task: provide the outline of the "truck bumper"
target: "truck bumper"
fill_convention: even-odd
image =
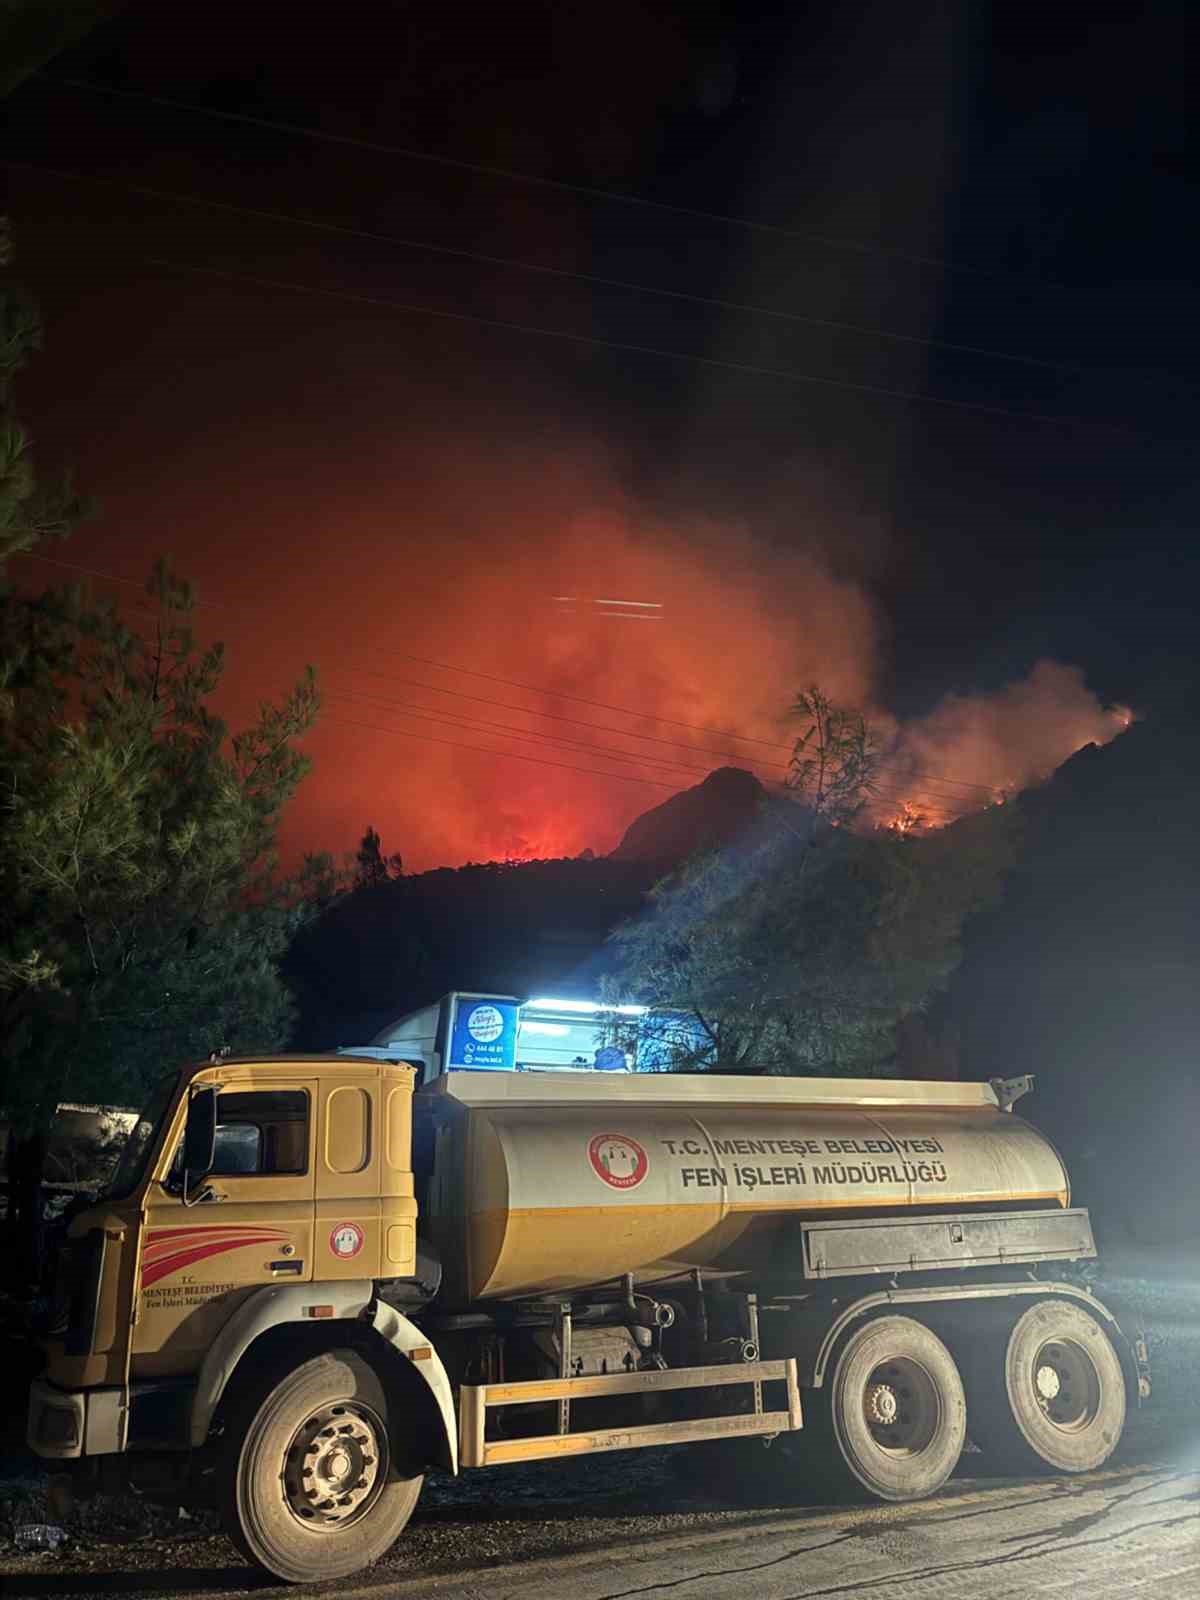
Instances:
[[[31,1386],[28,1412],[27,1441],[30,1448],[44,1458],[62,1460],[120,1452],[125,1448],[126,1392],[123,1388],[98,1388],[81,1391],[62,1390],[39,1377]]]

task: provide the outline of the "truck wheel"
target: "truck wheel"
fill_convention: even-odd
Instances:
[[[867,1323],[847,1337],[826,1380],[823,1421],[827,1442],[854,1484],[887,1501],[903,1501],[925,1497],[940,1488],[957,1464],[965,1441],[966,1407],[963,1384],[951,1353],[926,1325],[904,1316],[885,1316]]]
[[[410,1518],[424,1480],[394,1458],[389,1438],[387,1397],[375,1371],[351,1350],[338,1350],[317,1356],[265,1386],[261,1384],[235,1398],[227,1424],[227,1455],[222,1479],[223,1515],[227,1531],[247,1556],[276,1577],[289,1582],[319,1581],[344,1577],[375,1561],[390,1547]]]
[[[1016,1474],[1049,1469],[1073,1473],[1095,1470],[1108,1458],[1123,1432],[1126,1409],[1126,1387],[1120,1361],[1103,1327],[1085,1308],[1065,1301],[1044,1300],[1024,1311],[1005,1341],[985,1343],[968,1366],[969,1423],[972,1438],[992,1464]]]

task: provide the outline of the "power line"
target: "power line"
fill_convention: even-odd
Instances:
[[[736,761],[751,759],[740,753],[673,741],[649,734],[637,733],[623,729],[504,702],[484,696],[398,676],[369,668],[353,666],[344,669],[399,684],[520,713],[591,730],[651,743],[695,754],[705,754]],[[610,707],[622,714],[639,716],[643,714],[617,707]],[[765,763],[777,766],[782,770],[785,763]],[[534,692],[553,694],[549,689]],[[645,720],[671,720],[646,717]]]
[[[517,752],[463,744],[420,731],[370,724],[326,714],[325,720],[336,725],[360,727],[421,742],[433,743],[485,755],[503,757],[603,778],[615,778],[668,789],[673,793],[679,793],[679,780],[661,781],[626,773],[586,769]],[[539,739],[557,749],[593,751],[610,761],[615,759],[602,748],[529,731],[525,735],[494,724],[462,718],[450,720],[454,713],[435,716],[400,703],[342,692],[343,698],[374,700],[383,706],[394,706],[406,715],[457,731],[478,732],[491,737],[503,737],[527,743]],[[615,758],[628,766],[640,766],[705,778],[711,769],[687,767],[640,756],[633,752],[615,752]],[[875,788],[863,804],[863,809],[892,810],[896,802],[914,809],[913,802],[922,798],[911,793],[901,794]],[[919,814],[938,813],[944,826],[966,814],[935,804],[921,806]],[[152,649],[155,643],[137,634],[143,644]],[[810,793],[815,791],[802,788],[791,792]]]
[[[476,677],[491,682],[599,709],[679,728],[709,736],[727,738],[769,749],[793,752],[794,744],[764,740],[738,734],[728,730],[714,729],[652,714],[607,702],[600,702],[540,685],[534,685],[485,672],[418,656],[409,652],[391,652],[407,660],[440,670]],[[414,680],[395,679],[401,682],[467,698],[480,699],[482,703],[500,705],[556,720],[571,721],[575,719],[557,717],[552,714],[467,695],[463,691],[447,690],[434,685],[417,684]],[[694,745],[683,746],[672,741],[656,739],[658,743],[669,744],[676,749],[703,750],[706,754],[720,755],[739,760],[746,759],[740,753],[714,750]],[[998,793],[995,786],[976,784],[931,774],[931,778],[991,794]],[[575,724],[620,734],[623,730],[602,727],[593,723]],[[625,737],[650,739],[654,736],[629,733]],[[390,678],[388,674],[372,672],[375,676]],[[892,758],[888,765],[898,758]]]
[[[354,727],[407,739],[420,743],[432,743],[494,758],[515,760],[604,779],[613,779],[666,789],[678,794],[678,783],[614,772],[597,771],[516,752],[491,749],[450,740],[435,735],[362,722],[358,720],[335,716],[327,716],[326,720],[334,725]],[[955,820],[959,814],[947,813],[947,820]]]
[[[356,148],[453,170],[465,171],[609,202],[701,220],[807,243],[931,267],[947,273],[970,275],[1001,281],[1028,281],[1008,272],[953,263],[940,258],[846,238],[655,200],[646,197],[512,170],[367,139],[243,113],[233,112],[137,91],[42,73],[36,75],[53,84],[114,98],[133,100],[229,123],[253,127],[341,147]],[[1067,287],[1041,279],[1037,281],[1055,288]]]
[[[494,758],[523,761],[605,779],[610,779],[666,789],[678,793],[678,783],[642,778],[620,773],[602,772],[512,752],[490,750],[477,746],[464,744],[424,733],[408,733],[403,730],[363,723],[350,719],[330,716],[326,719],[334,724],[364,728],[377,732],[424,742],[440,744]]]
[[[451,712],[436,713],[427,708],[374,696],[344,691],[330,691],[335,697],[366,702],[396,710],[402,714],[439,725],[514,738],[520,742],[546,744],[563,749],[601,754],[607,759],[617,759],[630,766],[639,766],[703,777],[711,774],[711,766],[697,767],[645,756],[633,751],[619,751],[607,746],[598,746],[528,729],[515,729],[510,726],[464,716]],[[917,791],[886,789],[875,785],[871,794],[900,803],[927,802],[926,807],[952,814],[951,809],[943,803],[947,797],[924,795]],[[780,779],[768,777],[767,782],[779,784]]]
[[[667,789],[676,794],[680,792],[678,779],[671,781],[656,780],[625,773],[582,768],[517,752],[463,744],[427,733],[364,723],[351,719],[325,714],[325,721],[340,726],[357,727],[412,740],[421,743],[431,743],[488,756],[521,761],[602,778],[609,778]],[[488,731],[501,725],[473,722],[464,718],[452,721],[446,716],[438,717],[400,706],[403,714],[456,730],[482,732],[485,736],[516,737],[518,742],[532,743],[535,737],[567,750],[597,751],[605,760],[612,760],[601,748],[540,734],[531,729],[532,738],[504,730],[495,736]],[[909,794],[893,796],[890,802],[877,796],[894,794],[877,788],[862,803],[862,810],[880,809],[890,811],[898,800],[910,810],[916,810],[912,802],[922,797]],[[625,765],[640,766],[707,776],[704,768],[679,767],[631,753],[617,753]],[[941,817],[940,826],[945,826],[969,813],[950,810],[937,804],[921,806],[918,815],[934,812]],[[147,648],[154,649],[154,642],[139,634],[138,638]],[[376,697],[344,694],[343,698],[372,700]],[[399,705],[394,701],[378,701],[385,706]],[[802,788],[791,792],[808,793],[815,791]]]
[[[697,767],[640,754],[563,738],[559,735],[542,733],[535,729],[522,729],[452,712],[435,713],[432,709],[400,701],[348,691],[330,690],[330,694],[337,698],[366,702],[385,707],[431,722],[513,737],[523,741],[549,743],[563,748],[602,754],[623,760],[627,764],[653,767],[668,771],[704,776],[712,770],[710,766]]]
[[[79,573],[106,581],[134,587],[145,593],[145,580],[137,580],[106,572],[77,563],[29,551],[16,552],[18,558],[36,561]],[[192,604],[207,609],[215,609],[228,613],[228,608],[217,603],[195,599]]]
[[[640,742],[648,742],[690,754],[710,755],[743,763],[754,758],[738,752],[719,750],[583,720],[406,678],[352,663],[342,670],[509,711]],[[398,656],[439,670],[465,675],[530,692],[711,736],[724,737],[770,749],[792,752],[793,745],[762,740],[672,719],[606,702],[599,702],[569,693],[423,657],[406,652],[392,652]],[[142,582],[73,563],[24,551],[25,558],[73,570],[108,581],[144,589]],[[923,774],[916,780],[923,785],[934,782],[966,788],[996,797],[997,788],[935,774]],[[227,604],[199,601],[195,604],[221,611],[244,627],[249,621],[232,615]],[[791,764],[758,758],[760,763],[785,773]],[[679,770],[696,770],[679,763],[655,762]],[[381,700],[404,710],[407,703]],[[895,765],[898,758],[890,758],[879,765]],[[935,796],[939,800],[959,797]],[[378,698],[359,694],[357,698]],[[522,730],[532,734],[538,730]]]
[[[650,721],[702,733],[708,736],[729,738],[773,749],[791,750],[792,746],[745,736],[726,730],[708,728],[682,721],[634,711],[630,708],[554,690],[542,685],[532,685],[493,674],[418,656],[408,652],[392,652],[404,659],[437,669],[471,676],[529,692],[546,695],[618,714],[634,715]],[[707,751],[711,754],[734,754],[736,753]]]
[[[912,391],[800,372],[789,368],[773,368],[567,331],[348,291],[322,287],[156,257],[144,257],[145,264],[185,273],[291,293],[305,294],[399,313],[493,328],[595,348],[607,348],[626,354],[638,354],[751,376],[765,377],[784,382],[817,386],[1027,422],[1082,426],[1113,432],[1130,432],[1128,425],[1100,422],[1070,415],[1014,410],[981,402],[948,399],[925,391]]]
[[[103,175],[81,173],[5,158],[3,166],[75,182],[106,185],[151,198],[192,205],[324,233],[477,262],[506,269],[648,295],[775,320],[855,334],[932,349],[940,349],[1054,371],[1086,375],[1086,370],[1075,364],[887,330],[859,324],[722,299],[674,289],[536,263],[423,240],[406,238],[373,230],[139,184]]]
[[[598,754],[606,761],[618,761],[627,766],[649,768],[703,779],[711,774],[711,767],[697,767],[646,756],[630,751],[620,751],[576,741],[530,729],[521,730],[452,712],[434,713],[429,709],[358,692],[330,690],[332,696],[356,702],[360,700],[397,710],[400,714],[452,729],[511,739],[541,748],[545,745],[560,749]],[[891,810],[897,803],[913,809],[918,804],[922,813],[934,812],[940,815],[944,824],[967,814],[947,808],[944,796],[924,796],[918,791],[900,791],[884,789],[877,784],[872,786],[863,807]],[[452,743],[438,737],[396,728],[377,728],[381,732],[391,732],[414,739],[428,737],[433,743]],[[532,757],[522,757],[520,752],[490,751],[480,747],[459,746],[478,750],[482,753],[505,754],[514,759],[539,760]],[[799,786],[792,789],[792,793],[817,793],[811,788]],[[783,787],[782,780],[774,777],[760,780]],[[154,642],[137,633],[143,644],[153,650]],[[679,779],[665,785],[677,793]],[[598,776],[628,777],[619,773],[599,773]],[[134,607],[150,616],[156,614],[145,607]],[[465,695],[486,704],[503,704]],[[344,718],[328,717],[334,723],[347,722]],[[781,771],[787,770],[783,764],[769,763]],[[624,735],[621,730],[611,730],[624,737],[640,737],[636,735]],[[564,764],[544,761],[540,764],[556,766]],[[675,746],[682,749],[699,749],[691,746]],[[113,579],[120,582],[133,583],[127,579]],[[530,711],[531,716],[547,714]],[[564,766],[564,770],[584,770]],[[579,723],[585,728],[595,725]]]
[[[642,755],[638,752],[615,750],[611,747],[593,745],[530,729],[520,729],[453,712],[438,712],[430,708],[355,692],[330,690],[336,697],[378,705],[436,724],[479,732],[515,737],[522,742],[537,741],[566,749],[599,753],[610,759],[616,758],[628,765],[649,767],[692,775],[708,776],[712,767],[699,767]],[[939,811],[947,815],[958,814],[946,803],[950,797],[926,793],[920,790],[887,788],[873,783],[870,792],[876,803],[897,802]],[[781,779],[770,777],[764,781],[780,785]],[[776,770],[787,771],[786,767],[777,764]]]
[[[438,713],[430,708],[355,692],[332,690],[331,694],[338,698],[366,702],[395,710],[404,715],[440,725],[513,738],[530,744],[536,741],[569,750],[600,754],[607,759],[621,760],[627,765],[645,767],[697,776],[702,779],[711,773],[712,767],[697,767],[643,755],[635,751],[622,751],[572,740],[531,729],[521,729],[451,712]],[[893,802],[915,804],[950,815],[957,814],[945,803],[949,796],[929,795],[917,790],[895,790],[873,785],[871,795],[884,797],[879,803]],[[766,763],[781,771],[787,771],[782,764]],[[781,783],[779,778],[767,778],[766,782]],[[487,704],[502,704],[498,702],[483,701]]]

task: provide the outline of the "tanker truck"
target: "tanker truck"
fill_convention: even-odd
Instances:
[[[899,1502],[935,1493],[955,1467],[966,1437],[1007,1469],[1078,1473],[1099,1467],[1119,1440],[1128,1407],[1149,1392],[1144,1345],[1078,1279],[1095,1249],[1087,1211],[1070,1205],[1069,1178],[1053,1146],[1010,1108],[1029,1079],[984,1084],[637,1074],[444,1071],[422,1085],[413,1066],[377,1059],[298,1055],[210,1060],[167,1077],[137,1122],[106,1198],[74,1219],[61,1261],[45,1371],[30,1391],[28,1438],[66,1492],[135,1490],[176,1504],[215,1503],[240,1549],[275,1577],[294,1582],[342,1577],[377,1559],[404,1530],[429,1469],[452,1473],[651,1446],[689,1445],[693,1464],[752,1449],[781,1482],[804,1470],[834,1499],[848,1490]]]

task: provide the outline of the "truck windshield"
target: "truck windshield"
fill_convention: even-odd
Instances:
[[[148,1160],[157,1142],[157,1135],[171,1102],[177,1082],[177,1075],[173,1074],[159,1083],[129,1134],[108,1190],[108,1198],[119,1199],[131,1193],[141,1180]]]

